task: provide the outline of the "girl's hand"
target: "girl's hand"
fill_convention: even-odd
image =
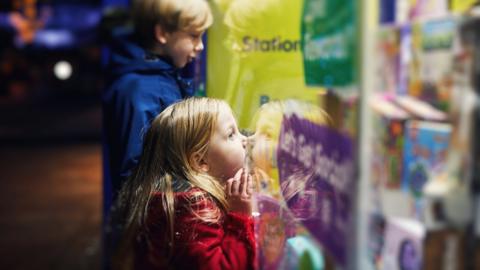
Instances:
[[[234,177],[227,180],[226,185],[226,196],[230,207],[230,211],[242,213],[249,215],[251,215],[252,211],[251,199],[253,190],[252,176],[247,174],[243,168],[236,173]]]

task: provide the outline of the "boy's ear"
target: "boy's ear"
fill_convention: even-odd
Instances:
[[[198,153],[194,153],[196,154],[193,154],[191,160],[195,170],[197,170],[206,173],[209,171],[209,167],[204,157],[203,157]]]
[[[166,44],[167,40],[168,33],[163,29],[161,25],[157,24],[156,24],[154,29],[155,33],[155,40],[161,44]]]

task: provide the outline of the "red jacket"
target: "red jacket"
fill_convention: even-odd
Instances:
[[[187,192],[176,193],[175,198],[174,248],[170,262],[166,262],[168,241],[165,234],[165,216],[162,206],[162,199],[160,194],[155,194],[150,204],[148,223],[150,245],[143,244],[137,251],[136,262],[136,269],[173,269],[177,270],[186,269],[203,269],[207,270],[224,269],[233,269],[237,270],[248,269],[254,269],[255,249],[253,221],[252,217],[232,212],[222,214],[222,220],[217,223],[207,223],[198,219],[187,206],[193,208],[195,212],[220,210],[215,202],[211,199],[205,199],[192,203],[192,192],[200,189],[193,189]]]

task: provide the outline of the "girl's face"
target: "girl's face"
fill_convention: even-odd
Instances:
[[[210,140],[210,145],[206,155],[205,160],[208,166],[208,173],[213,176],[223,180],[226,180],[234,176],[237,171],[242,168],[244,164],[246,137],[241,134],[238,129],[237,124],[229,108],[222,107],[219,113],[216,126]]]
[[[203,31],[198,31],[190,30],[188,31],[177,31],[170,33],[166,34],[165,52],[172,61],[175,67],[179,68],[183,68],[186,64],[194,60],[200,53],[204,48],[203,42],[202,41]]]
[[[269,173],[272,166],[273,152],[276,148],[276,143],[269,134],[259,133],[259,132],[254,135],[254,145],[252,151],[252,155],[253,161],[255,166],[261,169],[267,173]]]

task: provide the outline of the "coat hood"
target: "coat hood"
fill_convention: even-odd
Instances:
[[[146,50],[133,40],[132,36],[126,36],[128,37],[118,38],[111,44],[111,54],[108,66],[110,74],[114,77],[120,76],[126,73],[137,72],[141,73],[156,74],[166,72],[173,73],[177,70],[169,61],[154,54]]]

